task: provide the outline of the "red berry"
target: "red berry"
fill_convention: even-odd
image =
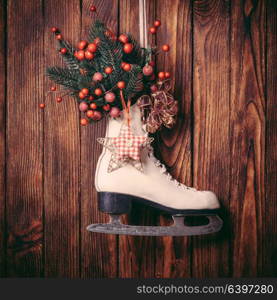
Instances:
[[[126,63],[124,62],[121,63],[121,68],[123,69]]]
[[[80,120],[80,124],[83,126],[86,126],[88,124],[88,120],[83,118]]]
[[[121,112],[119,108],[117,107],[112,107],[109,114],[110,114],[111,117],[116,118],[120,115]]]
[[[94,43],[90,43],[89,45],[88,43],[87,50],[93,53],[97,51],[97,45]]]
[[[165,78],[170,78],[170,73],[169,72],[165,72]]]
[[[111,67],[106,67],[104,71],[105,71],[106,74],[111,74],[113,72],[113,68]]]
[[[159,72],[158,75],[159,79],[164,79],[165,77],[165,72]]]
[[[95,94],[95,95],[99,96],[102,95],[102,90],[100,88],[96,88],[94,92]]]
[[[86,96],[84,93],[83,94],[81,90],[79,93],[79,97],[80,99],[84,99]]]
[[[124,71],[129,72],[131,69],[132,68],[130,64],[128,63],[124,63],[123,67],[122,68]]]
[[[58,40],[62,40],[62,36],[63,35],[59,34],[57,35],[56,36],[57,41]]]
[[[168,52],[170,50],[170,46],[166,44],[162,46],[162,50],[165,52]]]
[[[130,43],[126,43],[125,45],[124,43],[123,50],[124,52],[128,54],[132,52],[133,50],[133,45]]]
[[[108,111],[110,110],[110,106],[111,105],[107,104],[103,106],[103,110]]]
[[[98,72],[94,73],[94,74],[92,78],[94,81],[101,81],[103,79],[103,75],[99,72]]]
[[[88,98],[89,101],[93,101],[94,99],[94,98],[91,94]]]
[[[107,94],[106,92],[104,99],[105,97],[106,102],[110,102],[111,103],[112,101],[113,103],[116,97],[114,93],[112,92],[108,92]]]
[[[57,87],[53,86],[49,89],[52,91],[56,91],[56,88]]]
[[[120,81],[117,83],[117,87],[120,89],[124,89],[126,85],[124,81]]]
[[[58,102],[62,102],[62,97],[57,97],[56,100]]]
[[[85,58],[89,60],[92,60],[94,58],[94,54],[89,51],[85,51]]]
[[[152,66],[151,66],[148,64],[144,66],[143,69],[143,73],[145,76],[149,76],[153,73],[153,69]]]
[[[124,34],[121,34],[118,39],[120,42],[124,43],[124,44],[128,42],[128,36]]]
[[[161,21],[159,20],[155,20],[154,25],[155,27],[159,27],[161,25]]]
[[[84,95],[88,95],[89,91],[87,88],[83,88],[81,91]]]
[[[84,60],[85,58],[85,52],[83,50],[79,50],[79,52],[78,50],[76,56],[78,60]]]
[[[92,12],[96,12],[96,7],[93,5],[91,5],[90,10]]]
[[[55,33],[58,31],[58,28],[56,27],[52,27],[51,30],[54,34]]]
[[[65,48],[61,48],[60,51],[61,54],[66,54],[67,53],[67,49]]]
[[[96,103],[91,103],[90,106],[91,109],[96,109],[97,107]]]
[[[149,31],[150,31],[151,34],[155,34],[157,31],[156,27],[150,27]]]
[[[79,105],[79,110],[83,112],[87,111],[88,107],[87,103],[85,102],[81,102]]]
[[[102,113],[99,111],[94,111],[94,113],[92,117],[93,120],[97,121],[101,119],[102,117]]]
[[[86,113],[87,117],[91,118],[94,114],[94,111],[90,110],[89,109]]]
[[[43,103],[39,104],[39,107],[42,109],[46,108],[45,107],[45,105],[46,104]]]
[[[83,40],[78,43],[78,47],[81,51],[82,50],[87,46],[87,41]]]

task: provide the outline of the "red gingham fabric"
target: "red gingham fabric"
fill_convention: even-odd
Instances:
[[[121,159],[131,158],[135,160],[140,160],[140,153],[141,149],[144,145],[147,140],[147,137],[141,136],[134,136],[134,135],[129,127],[125,127],[121,129],[121,133],[120,136],[111,138],[114,145],[116,149],[116,155]]]

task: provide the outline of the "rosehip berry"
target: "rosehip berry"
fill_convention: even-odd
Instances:
[[[88,120],[83,118],[80,120],[80,124],[83,126],[86,126],[88,124]]]
[[[102,90],[100,88],[96,88],[94,92],[94,94],[98,96],[102,95]]]
[[[84,87],[81,91],[84,95],[88,95],[89,91],[89,89],[85,88]]]
[[[165,72],[159,72],[158,75],[159,79],[164,79],[165,77]]]
[[[113,68],[111,67],[106,67],[104,71],[105,71],[106,74],[111,74],[113,72]]]
[[[159,20],[155,20],[154,25],[155,27],[159,27],[161,25],[161,21]]]
[[[94,43],[90,43],[89,45],[88,43],[87,50],[93,53],[97,51],[97,45]]]
[[[124,44],[128,42],[128,36],[124,34],[121,34],[118,39],[120,42],[124,43]]]
[[[124,81],[120,81],[117,83],[117,87],[120,89],[124,89],[126,85]]]
[[[91,103],[90,106],[91,109],[96,109],[97,107],[96,103]]]
[[[168,52],[170,50],[170,46],[166,44],[162,46],[162,50],[165,52]]]
[[[94,116],[94,111],[90,110],[89,109],[86,113],[87,117],[92,118],[93,114]]]

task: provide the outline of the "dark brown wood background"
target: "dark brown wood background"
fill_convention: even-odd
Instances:
[[[105,121],[85,128],[80,128],[78,108],[72,99],[60,104],[49,101],[44,113],[38,108],[51,84],[44,76],[45,66],[59,64],[61,60],[55,49],[55,42],[49,28],[56,26],[62,30],[64,36],[75,43],[83,37],[91,21],[88,11],[91,0],[0,0],[0,277],[53,277],[88,278],[101,277],[254,277],[277,276],[277,199],[276,195],[277,169],[277,113],[276,109],[277,77],[276,51],[277,13],[275,0],[262,1],[250,0],[243,1],[213,0],[194,1],[176,0],[148,0],[148,22],[160,18],[163,24],[157,37],[158,44],[169,43],[172,49],[167,56],[158,58],[158,68],[170,71],[173,76],[173,87],[180,106],[181,114],[175,130],[163,131],[156,140],[157,153],[177,180],[200,189],[211,189],[217,193],[224,208],[225,228],[220,234],[202,237],[177,238],[165,237],[122,237],[88,233],[85,228],[88,224],[107,220],[106,216],[98,212],[94,182],[94,172],[101,149],[95,139],[104,135]],[[116,32],[131,32],[138,38],[138,0],[94,0],[100,16]],[[145,207],[137,206],[125,222],[141,224],[168,224],[168,219]]]

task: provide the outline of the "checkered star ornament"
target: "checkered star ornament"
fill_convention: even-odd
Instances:
[[[141,150],[152,142],[154,139],[149,137],[141,136],[135,136],[132,131],[130,127],[124,124],[120,130],[119,136],[117,137],[98,138],[97,141],[105,147],[111,151],[112,155],[109,163],[108,170],[109,173],[122,167],[128,164],[130,164],[134,167],[140,171],[143,171],[141,160]]]

